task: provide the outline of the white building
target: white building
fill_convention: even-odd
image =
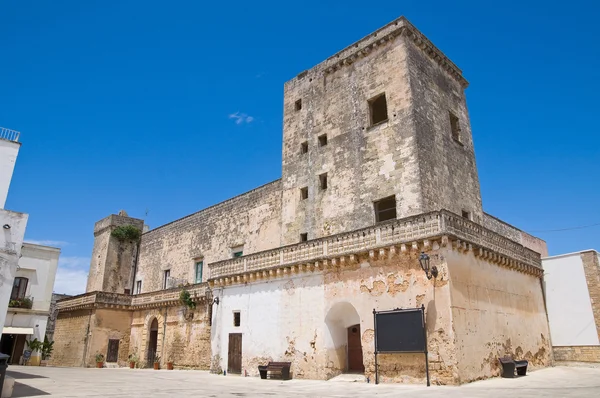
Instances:
[[[546,303],[554,355],[556,361],[600,362],[600,264],[598,252],[593,249],[579,252],[547,257],[542,259],[544,272]]]
[[[19,136],[18,132],[0,127],[0,227],[1,225],[0,234],[0,325],[4,325],[7,310],[13,288],[13,283],[17,269],[17,265],[21,252],[22,245],[28,218],[27,214],[14,212],[4,209],[5,204],[16,160],[21,144],[18,142]]]
[[[52,293],[61,249],[27,243],[23,243],[22,256],[19,260],[19,266],[16,272],[0,345],[0,351],[11,356],[9,363],[14,364],[19,364],[23,352],[26,347],[25,340],[37,339],[43,342],[46,331],[52,298]],[[40,353],[32,353],[31,364],[39,364]]]

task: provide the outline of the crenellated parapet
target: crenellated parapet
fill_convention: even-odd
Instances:
[[[210,274],[209,284],[215,287],[242,283],[305,272],[315,272],[355,264],[361,255],[367,254],[371,258],[385,258],[389,256],[416,253],[447,247],[460,252],[472,252],[474,256],[499,265],[540,277],[543,273],[539,254],[476,223],[450,212],[443,210],[391,221],[359,230],[232,259],[209,264]]]

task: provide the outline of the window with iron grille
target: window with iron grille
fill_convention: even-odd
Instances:
[[[108,346],[106,358],[106,362],[117,362],[118,358],[119,343],[119,339],[109,339],[108,342]]]
[[[13,300],[23,299],[25,296],[28,283],[28,278],[20,277],[16,277],[14,280],[13,286],[10,299]]]
[[[239,327],[241,323],[241,319],[240,312],[238,311],[236,311],[233,313],[234,317],[234,327]]]

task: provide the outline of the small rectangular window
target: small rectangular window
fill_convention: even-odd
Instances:
[[[308,153],[308,142],[304,141],[306,142],[301,143],[301,154],[305,154]]]
[[[467,219],[471,220],[471,213],[468,211],[462,210],[462,217],[463,217]]]
[[[327,139],[327,135],[325,134],[322,135],[318,137],[318,142],[320,147],[326,146],[328,142]]]
[[[301,233],[300,236],[300,242],[306,242],[308,239],[308,234],[306,233]]]
[[[231,254],[233,258],[241,257],[243,256],[243,252],[244,246],[242,245],[234,247],[231,248]]]
[[[163,289],[167,289],[168,285],[168,281],[170,277],[170,270],[165,270],[164,272]]]
[[[17,300],[25,298],[28,282],[28,278],[20,277],[15,277],[14,279],[13,286],[10,299],[13,300]]]
[[[195,283],[200,283],[202,282],[203,262],[201,261],[195,263]]]
[[[458,117],[456,116],[451,112],[449,112],[450,123],[451,129],[452,138],[457,141],[461,143],[460,131],[461,131]]]
[[[322,173],[324,174],[319,175],[319,179],[320,189],[322,190],[326,190],[328,185],[327,177],[327,173]]]
[[[295,101],[295,110],[298,111],[302,109],[302,101],[301,99],[297,99],[299,100]]]
[[[243,256],[243,251],[236,251],[238,252],[234,252],[233,255],[234,258],[241,257]]]
[[[235,311],[233,314],[234,327],[240,327],[241,323],[241,315],[239,311]]]
[[[378,201],[374,202],[374,207],[376,219],[376,222],[381,222],[398,218],[397,217],[396,210],[396,200],[395,196],[391,196],[382,199]]]
[[[387,105],[385,93],[383,93],[368,101],[370,117],[370,125],[373,126],[380,123],[384,122],[388,120]]]
[[[308,198],[308,187],[304,187],[300,189],[300,194],[301,200],[309,199]]]
[[[136,285],[135,294],[140,294],[142,290],[142,281],[140,280],[136,282]]]

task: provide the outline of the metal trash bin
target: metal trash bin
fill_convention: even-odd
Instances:
[[[8,366],[7,362],[10,357],[11,356],[1,353],[0,354],[0,396],[2,396],[2,392],[4,384],[4,382],[6,374],[6,370]]]
[[[267,379],[267,366],[258,366],[259,371],[261,380],[262,379]]]

